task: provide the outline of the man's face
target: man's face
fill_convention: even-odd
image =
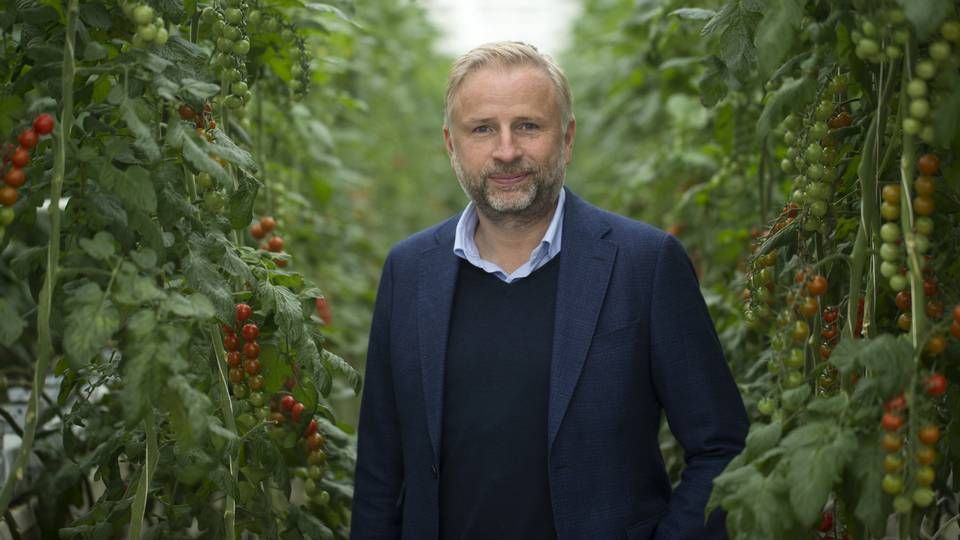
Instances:
[[[575,133],[575,122],[571,119],[564,133],[558,96],[548,75],[539,68],[531,66],[488,66],[472,73],[465,78],[452,101],[444,137],[453,168],[463,189],[475,203],[482,214],[492,220],[515,219],[533,222],[551,213],[562,185]]]

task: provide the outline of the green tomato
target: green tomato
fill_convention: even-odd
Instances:
[[[264,406],[264,396],[262,392],[251,392],[248,399],[249,403],[254,407],[258,408]]]
[[[892,204],[885,202],[883,202],[880,209],[881,215],[885,220],[889,221],[893,221],[898,219],[900,215],[900,208],[899,204]]]
[[[914,237],[915,248],[917,252],[921,254],[925,254],[930,248],[930,242],[926,235],[920,234],[916,234]]]
[[[811,198],[819,200],[826,200],[829,195],[830,187],[826,182],[812,182],[807,189],[807,193]]]
[[[941,35],[947,40],[956,42],[956,41],[960,40],[960,22],[954,20],[950,20],[943,23],[940,29]]]
[[[238,24],[242,21],[243,15],[242,11],[237,8],[227,8],[224,13],[226,21],[232,24]]]
[[[824,121],[828,119],[833,112],[834,108],[833,101],[825,100],[820,102],[815,112],[815,117],[817,120]]]
[[[200,172],[196,177],[198,189],[199,188],[202,190],[207,190],[213,187],[213,179],[209,174],[205,172]]]
[[[933,144],[935,140],[935,134],[933,128],[929,125],[924,125],[921,129],[919,136],[921,140],[928,144]]]
[[[821,200],[814,200],[810,205],[810,210],[811,214],[819,218],[823,217],[827,214],[828,210],[828,206],[826,202]]]
[[[240,29],[234,26],[229,26],[229,25],[224,28],[223,34],[223,38],[224,37],[230,40],[236,40],[241,37],[241,33]]]
[[[903,480],[899,477],[891,474],[887,474],[883,477],[882,484],[882,488],[884,492],[891,495],[895,495],[901,492],[903,488]]]
[[[924,80],[915,78],[911,80],[908,84],[907,89],[908,96],[912,98],[924,98],[927,94],[927,84]]]
[[[796,388],[804,384],[805,380],[802,373],[796,370],[790,370],[784,380],[783,384],[785,388],[790,389]]]
[[[270,418],[271,412],[269,406],[263,406],[256,409],[255,414],[259,421],[265,421]]]
[[[917,98],[916,99],[912,99],[909,105],[909,110],[910,116],[919,120],[923,120],[929,115],[930,109],[930,104],[925,98]]]
[[[872,56],[877,55],[880,51],[878,43],[871,39],[863,39],[857,44],[855,52],[858,57],[863,58],[868,58]]]
[[[893,263],[899,261],[901,257],[900,247],[893,243],[885,242],[881,244],[880,252],[881,258],[885,261]]]
[[[772,359],[767,362],[767,368],[769,373],[773,374],[778,373],[781,369],[781,363],[774,359]]]
[[[324,506],[328,504],[330,500],[330,496],[329,492],[325,490],[321,490],[311,498],[312,501],[321,506]]]
[[[0,226],[4,226],[12,223],[15,217],[15,213],[13,209],[9,207],[0,208]]]
[[[224,194],[216,191],[209,191],[204,197],[203,205],[206,211],[213,213],[219,213],[225,207],[225,198]]]
[[[892,290],[896,291],[900,291],[905,289],[908,283],[907,279],[904,275],[898,274],[889,278],[889,284]]]
[[[235,398],[242,400],[247,396],[247,389],[244,384],[240,383],[241,384],[233,384],[233,393]]]
[[[922,216],[915,219],[915,226],[917,233],[929,236],[933,232],[934,228],[934,222],[930,217]]]
[[[238,41],[234,44],[233,51],[236,54],[242,56],[248,54],[250,50],[250,43],[247,39],[243,39]]]
[[[938,62],[942,62],[950,58],[951,48],[948,42],[941,40],[930,45],[929,52],[931,58]]]
[[[817,143],[810,143],[807,148],[804,154],[805,159],[810,162],[819,162],[823,155],[823,148]]]
[[[811,127],[809,133],[810,137],[819,140],[827,134],[828,128],[827,124],[824,122],[815,122]]]
[[[168,41],[169,35],[168,31],[165,27],[161,27],[157,30],[157,34],[154,40],[154,44],[157,46],[162,46]]]
[[[880,272],[882,276],[888,279],[895,275],[899,273],[899,266],[893,262],[887,261],[882,261],[880,268]]]
[[[232,84],[231,89],[234,94],[239,96],[244,94],[248,91],[248,87],[247,83],[242,81],[237,82]]]
[[[216,42],[216,46],[217,50],[223,52],[227,52],[231,50],[233,45],[233,41],[225,37],[219,37]]]
[[[313,495],[318,491],[318,487],[315,481],[311,478],[307,478],[304,483],[304,490],[307,495]]]
[[[790,352],[785,361],[786,366],[791,369],[798,370],[803,367],[805,362],[805,358],[803,350],[798,348],[793,348]]]
[[[894,42],[901,45],[905,45],[909,42],[910,36],[909,30],[904,29],[899,29],[894,31],[893,38]]]
[[[318,465],[310,465],[307,470],[308,476],[311,479],[315,480],[320,480],[322,477],[324,472],[322,467]]]
[[[903,54],[902,50],[899,46],[892,44],[885,46],[884,53],[888,59],[895,60],[901,58]]]
[[[872,21],[868,20],[864,20],[861,25],[861,30],[863,35],[868,37],[872,37],[876,35],[876,26]]]
[[[902,126],[904,132],[910,135],[916,135],[921,131],[922,125],[917,119],[911,117],[903,119]]]
[[[915,71],[918,77],[925,80],[931,80],[936,74],[936,64],[931,60],[927,59],[921,61],[916,64]]]
[[[149,5],[139,4],[133,10],[133,21],[139,25],[145,25],[151,22],[154,17],[154,11]]]
[[[912,496],[913,501],[918,507],[925,508],[931,505],[935,499],[935,495],[933,491],[925,487],[921,487],[914,490]]]
[[[901,231],[899,226],[895,223],[888,222],[883,224],[881,228],[880,235],[884,242],[894,243],[901,239]]]
[[[894,24],[898,24],[902,23],[906,20],[904,11],[900,9],[895,8],[889,9],[886,13],[888,21]]]
[[[913,504],[910,498],[902,495],[898,495],[894,498],[893,505],[894,509],[896,513],[903,514],[909,513],[912,509]]]
[[[783,135],[784,141],[788,146],[792,146],[797,143],[797,138],[796,134],[792,131],[788,130]]]
[[[247,19],[248,25],[255,26],[259,25],[262,20],[262,13],[258,10],[252,10],[249,14]]]

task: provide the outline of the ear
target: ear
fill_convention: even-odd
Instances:
[[[449,128],[445,125],[443,128],[443,135],[445,147],[448,154],[448,156],[452,156],[454,150],[453,145],[452,139]]]
[[[572,156],[572,148],[575,137],[576,129],[576,120],[572,117],[567,125],[567,128],[564,137],[564,146],[567,165],[570,161]]]

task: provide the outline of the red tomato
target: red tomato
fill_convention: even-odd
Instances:
[[[284,241],[282,237],[275,235],[269,239],[267,245],[269,251],[274,252],[279,252],[283,251]]]
[[[8,170],[4,176],[4,182],[9,186],[13,188],[20,188],[26,181],[26,176],[22,169],[14,167]]]
[[[946,392],[947,382],[946,378],[942,374],[936,373],[932,373],[927,379],[925,384],[927,393],[932,396],[941,396]]]
[[[30,161],[30,155],[29,151],[22,146],[16,148],[11,157],[11,162],[14,167],[21,168],[26,166]]]
[[[917,167],[922,174],[928,176],[934,175],[938,172],[940,163],[938,156],[932,153],[927,153],[920,157],[917,162]]]
[[[18,137],[18,141],[21,147],[29,150],[36,146],[38,139],[37,133],[32,129],[25,129]]]
[[[51,115],[45,113],[41,113],[33,120],[33,130],[39,135],[43,135],[51,133],[54,129],[55,121]]]
[[[316,310],[318,315],[324,323],[324,324],[328,326],[332,324],[332,310],[327,300],[322,296],[315,299]]]
[[[827,279],[821,275],[815,275],[807,284],[807,291],[813,296],[821,296],[827,291],[828,285]]]
[[[252,314],[252,308],[248,304],[242,303],[238,303],[235,307],[236,320],[239,322],[249,319]]]
[[[249,341],[253,341],[260,335],[259,328],[256,324],[252,323],[246,323],[242,328],[241,332],[245,340]]]

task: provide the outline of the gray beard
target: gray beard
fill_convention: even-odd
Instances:
[[[491,221],[501,226],[520,227],[536,223],[549,216],[555,208],[556,201],[565,179],[565,153],[562,149],[556,160],[544,166],[540,166],[523,162],[505,166],[484,167],[477,175],[467,175],[455,153],[451,155],[450,161],[462,189],[474,203],[478,211]],[[532,176],[529,181],[513,187],[508,193],[522,192],[523,197],[507,199],[498,197],[502,189],[488,188],[489,182],[488,177],[495,174],[510,174],[524,171]]]

